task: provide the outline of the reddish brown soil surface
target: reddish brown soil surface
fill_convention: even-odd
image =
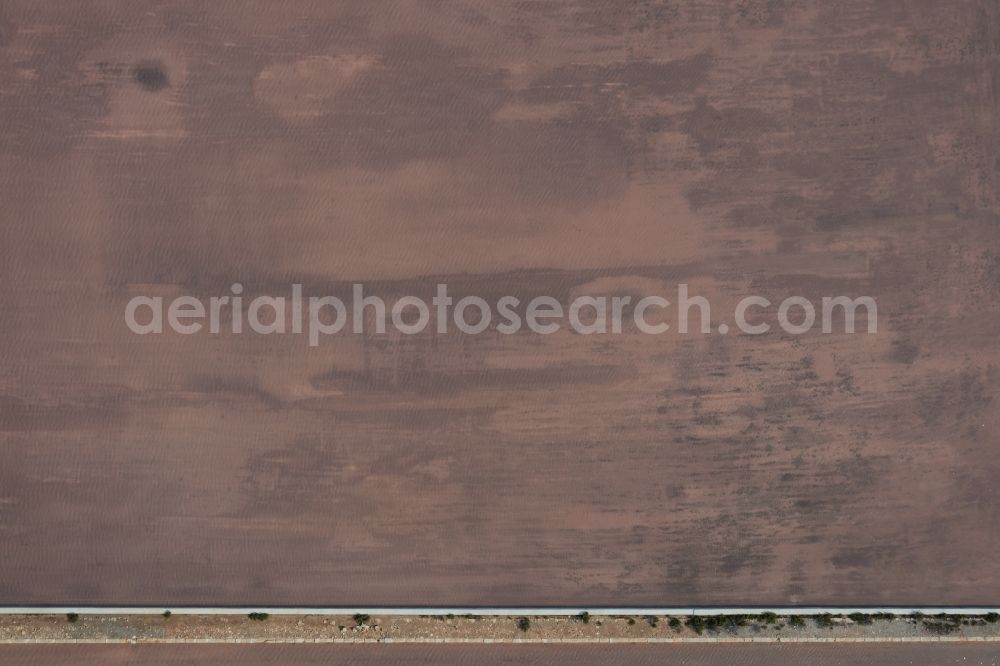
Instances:
[[[1000,423],[1000,224],[997,99],[1000,82],[1000,9],[993,0],[925,1],[439,3],[24,2],[0,6],[0,603],[313,604],[968,604],[996,602]],[[236,280],[253,294],[285,295],[294,279],[310,294],[336,293],[354,280],[373,281],[381,294],[428,293],[436,278],[444,274],[456,295],[671,293],[678,281],[712,300],[714,324],[731,323],[732,304],[742,296],[874,295],[880,309],[877,335],[622,335],[336,336],[311,350],[301,336],[134,336],[123,325],[124,304],[134,293],[221,295]]]
[[[550,665],[683,664],[687,666],[778,666],[808,664],[819,666],[941,666],[949,664],[968,666],[991,666],[1000,660],[1000,647],[993,645],[772,645],[729,646],[725,645],[598,645],[499,645],[206,645],[145,645],[141,646],[51,645],[0,646],[0,658],[10,666],[38,666],[56,663],[72,663],[80,666],[125,664],[174,666],[197,663],[210,663],[222,666],[286,666],[314,664],[386,664],[413,665],[459,663],[483,665],[500,664],[543,664]]]

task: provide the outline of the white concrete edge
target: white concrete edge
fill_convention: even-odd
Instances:
[[[837,607],[622,607],[579,606],[575,607],[361,607],[279,607],[255,606],[227,607],[165,606],[0,606],[0,615],[75,614],[86,615],[158,615],[168,610],[174,615],[245,615],[256,612],[272,615],[311,615],[352,616],[356,614],[365,614],[373,616],[461,616],[465,615],[488,616],[576,616],[583,612],[596,616],[641,616],[645,615],[672,616],[755,615],[768,612],[781,616],[801,615],[806,616],[829,614],[837,615],[887,613],[906,615],[916,612],[929,616],[944,614],[969,616],[1000,612],[1000,607],[927,607],[921,606]]]

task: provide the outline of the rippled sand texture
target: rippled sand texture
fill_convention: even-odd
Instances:
[[[993,0],[931,1],[411,2],[22,2],[0,5],[0,602],[370,604],[995,603],[1000,459],[1000,187],[1000,8]],[[293,280],[309,294],[339,293],[359,279],[388,295],[428,294],[440,278],[458,295],[671,294],[677,281],[713,300],[713,325],[724,324],[743,295],[873,295],[880,305],[878,335],[638,335],[339,335],[310,350],[301,336],[132,336],[123,323],[124,302],[137,293],[217,295],[239,280],[254,294],[286,295]]]

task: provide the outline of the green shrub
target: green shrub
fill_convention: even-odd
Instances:
[[[680,619],[675,617],[671,617],[669,621],[669,625],[673,630],[678,631],[682,628],[682,623]]]
[[[870,625],[872,622],[872,617],[864,613],[856,612],[848,615],[848,618],[857,624],[862,625]]]
[[[658,624],[658,620],[657,616],[653,615],[646,615],[645,618],[647,622],[651,627],[656,628]]]
[[[531,624],[529,618],[525,617],[518,618],[517,625],[518,629],[523,632],[527,632],[530,628]]]
[[[815,622],[818,627],[825,628],[832,628],[834,624],[833,619],[833,615],[829,613],[825,613],[815,616]]]
[[[739,614],[727,615],[718,616],[718,625],[733,631],[740,627],[744,627],[750,618],[750,616]]]
[[[946,615],[944,619],[923,619],[923,627],[927,630],[940,635],[949,634],[959,630],[960,628],[960,622],[951,621]]]
[[[630,617],[627,621],[629,625],[635,625],[636,623],[635,619]]]
[[[990,612],[984,616],[985,621],[992,624],[1000,621],[1000,614],[994,612]]]
[[[253,612],[248,614],[249,619],[255,621],[263,621],[265,620],[270,616],[266,613],[262,612]]]
[[[589,623],[590,619],[590,615],[588,611],[583,611],[578,614],[577,619],[585,624]]]
[[[67,617],[67,621],[71,623],[75,623],[79,620],[79,615],[76,613],[68,613],[66,617]]]
[[[773,624],[777,622],[778,618],[777,614],[770,612],[765,612],[758,615],[758,620],[764,624]]]
[[[796,615],[789,616],[788,622],[789,626],[796,627],[804,627],[806,623],[804,619],[800,616]]]
[[[698,635],[701,635],[704,631],[706,625],[704,617],[699,616],[690,616],[687,620],[685,624]]]
[[[739,628],[745,626],[748,621],[748,616],[740,614],[732,615],[714,615],[704,617],[704,628],[715,633],[723,629],[734,633]]]
[[[165,619],[169,619],[170,618],[172,614],[171,611],[167,610],[165,610],[162,614],[162,615]]]
[[[358,613],[353,616],[354,623],[358,626],[364,625],[368,623],[371,617],[367,614]]]

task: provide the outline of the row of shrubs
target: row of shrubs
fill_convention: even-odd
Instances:
[[[752,623],[765,626],[779,624],[780,617],[771,611],[756,615],[690,616],[684,624],[700,635],[705,631],[734,630]],[[917,611],[907,616],[899,616],[922,624],[926,628],[937,633],[950,633],[957,630],[962,626],[972,626],[997,623],[1000,619],[1000,613],[991,613],[981,616],[966,616],[943,614],[927,617]],[[788,626],[797,628],[806,626],[806,619],[812,619],[817,627],[829,629],[837,624],[836,620],[846,617],[825,613],[818,615],[808,616],[792,615],[784,617],[784,621]],[[898,617],[893,613],[864,613],[856,612],[845,616],[854,623],[867,626],[876,621],[891,621]],[[670,626],[675,629],[679,629],[681,623],[672,617]]]
[[[668,625],[674,630],[679,632],[684,625],[699,635],[705,632],[733,631],[752,624],[766,627],[770,625],[787,626],[798,628],[805,627],[807,619],[812,619],[817,627],[830,629],[837,624],[836,619],[846,618],[859,625],[870,625],[875,621],[889,621],[898,618],[894,613],[852,613],[845,616],[827,613],[809,616],[793,615],[782,617],[770,611],[758,614],[690,616],[684,621],[677,617],[668,617]],[[980,616],[967,616],[943,614],[928,617],[918,611],[908,615],[900,616],[919,623],[928,630],[941,634],[955,632],[962,626],[972,626],[997,623],[1000,619],[1000,613],[990,613]],[[523,617],[516,622],[520,631],[527,631],[530,627],[530,619]],[[652,627],[657,628],[659,620],[658,616],[648,615],[643,618]],[[584,624],[589,623],[591,617],[588,612],[581,612],[576,619]],[[634,625],[637,621],[631,617],[627,619],[629,625]]]
[[[782,617],[772,612],[756,614],[690,616],[683,622],[677,617],[668,618],[669,627],[677,632],[685,625],[700,636],[705,632],[733,631],[751,624],[761,626],[778,625]],[[953,633],[963,626],[972,626],[997,623],[1000,619],[1000,613],[990,613],[980,616],[963,616],[944,613],[928,617],[918,611],[904,616],[920,624],[929,631],[939,634]],[[845,616],[826,613],[812,616],[789,615],[784,617],[784,623],[791,627],[805,627],[807,618],[811,618],[818,628],[831,628],[836,624],[835,620]],[[896,619],[896,615],[889,613],[851,613],[845,617],[858,625],[869,625],[878,620],[885,621]],[[516,622],[518,629],[526,633],[532,625],[528,617],[520,617]],[[356,614],[353,618],[357,626],[365,625],[371,620],[368,614]],[[248,615],[250,620],[259,621],[268,620],[269,614],[262,612],[253,612]],[[585,624],[590,623],[591,615],[584,610],[575,619]],[[658,627],[659,618],[652,614],[643,618],[652,627]],[[66,619],[71,623],[78,622],[79,614],[69,612]],[[163,612],[163,617],[169,619],[172,613],[168,610]],[[635,618],[628,618],[628,625],[636,624]],[[446,619],[453,619],[455,615],[448,615]],[[469,619],[477,616],[465,615]]]

